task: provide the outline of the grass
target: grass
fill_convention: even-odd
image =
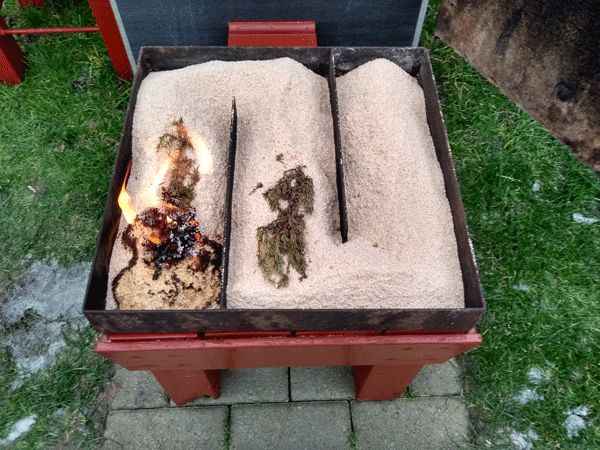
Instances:
[[[358,432],[358,428],[357,430],[354,426],[353,429],[349,432],[348,439],[348,443],[350,450],[357,450]]]
[[[14,450],[46,448],[97,448],[103,432],[103,419],[106,413],[103,409],[102,400],[99,396],[105,384],[110,381],[114,373],[111,362],[95,354],[94,347],[96,333],[89,327],[82,331],[66,330],[65,335],[68,348],[60,354],[56,363],[52,368],[32,375],[17,389],[10,389],[16,370],[6,347],[0,350],[0,361],[3,367],[0,371],[0,397],[3,401],[0,405],[0,423],[1,437],[5,438],[12,424],[28,416],[35,415],[36,421],[30,431],[14,442],[10,448]]]
[[[224,436],[222,442],[222,450],[229,450],[231,445],[231,424],[232,426],[231,417],[232,413],[231,410],[231,406],[229,406],[228,409],[228,413],[226,422],[225,427],[225,431]]]
[[[588,224],[575,222],[573,214],[579,213],[586,217],[600,218],[600,180],[572,156],[569,148],[559,142],[502,94],[432,33],[440,1],[431,1],[421,44],[430,50],[447,128],[488,307],[477,329],[483,336],[483,344],[467,354],[468,399],[474,421],[473,445],[483,448],[514,448],[510,438],[511,433],[532,430],[538,435],[533,448],[599,448],[598,414],[600,406],[600,223]],[[563,423],[568,416],[562,412],[586,405],[591,413],[584,419],[590,425],[570,440]],[[528,388],[545,399],[522,404],[514,399]],[[536,381],[527,376],[531,369],[538,369],[543,377]]]
[[[483,334],[483,345],[469,352],[465,359],[466,397],[473,421],[472,445],[476,448],[515,448],[510,435],[535,431],[534,449],[600,448],[599,414],[600,408],[600,223],[577,223],[572,215],[600,218],[600,180],[572,156],[570,151],[504,96],[432,33],[440,0],[431,0],[422,40],[431,56],[488,308],[477,330]],[[0,86],[0,238],[4,244],[0,257],[0,288],[4,298],[16,276],[33,260],[56,258],[65,266],[92,259],[131,84],[117,80],[99,34],[47,35],[19,40],[29,61],[24,83],[17,86]],[[16,392],[8,389],[15,375],[14,363],[5,349],[0,350],[0,439],[6,436],[12,423],[34,413],[39,419],[28,433],[13,444],[13,448],[94,448],[98,434],[95,418],[96,397],[112,374],[110,363],[93,354],[94,332],[88,329],[81,332],[66,331],[70,344],[55,367],[30,378]],[[12,27],[94,25],[87,4],[51,0],[40,10],[21,11],[14,0],[7,0],[1,11]],[[587,427],[570,439],[566,433],[564,412],[582,406],[588,406]],[[515,398],[529,388],[544,398],[521,405]],[[60,421],[48,419],[58,410],[66,412]],[[531,369],[538,369],[541,379],[530,379]],[[2,325],[0,339],[11,330]]]
[[[0,128],[0,238],[5,244],[0,255],[0,293],[5,295],[14,277],[23,266],[26,254],[33,260],[56,258],[63,266],[90,259],[95,247],[98,230],[129,93],[129,84],[117,80],[99,32],[20,37],[19,41],[26,55],[28,66],[23,84],[15,86],[0,85],[0,103],[3,107]],[[1,10],[13,28],[36,26],[86,26],[95,24],[87,3],[47,1],[43,8],[21,11],[14,0],[8,0]]]
[[[19,36],[18,41],[27,59],[26,81],[16,86],[0,85],[0,104],[3,110],[0,125],[0,241],[4,243],[0,255],[0,303],[5,301],[14,280],[32,261],[56,259],[65,266],[92,259],[131,85],[117,79],[99,33],[79,34]],[[96,333],[89,328],[79,331],[65,328],[64,333],[68,346],[53,367],[28,377],[19,389],[10,390],[16,375],[16,367],[7,348],[0,348],[0,440],[8,435],[12,424],[31,415],[36,415],[36,422],[26,434],[12,444],[11,449],[58,448],[97,448],[102,432],[101,407],[98,395],[113,375],[112,364],[94,353]],[[15,0],[7,0],[1,8],[10,28],[95,25],[87,2],[46,0],[44,8],[21,10]],[[0,324],[0,340],[19,327],[26,328],[39,318],[33,317],[14,325]]]

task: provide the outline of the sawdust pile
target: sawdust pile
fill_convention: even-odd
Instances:
[[[193,203],[206,236],[218,242],[222,232],[231,100],[235,96],[238,112],[238,149],[234,182],[232,228],[227,299],[227,308],[464,308],[463,286],[449,205],[425,117],[423,92],[414,79],[393,63],[382,59],[370,62],[338,79],[340,119],[345,162],[349,220],[349,242],[340,243],[332,121],[327,80],[289,58],[267,61],[229,62],[216,61],[167,72],[150,73],[140,88],[133,126],[133,166],[128,189],[133,199],[153,183],[142,181],[148,172],[155,173],[162,162],[156,158],[156,144],[175,118],[182,117],[197,146],[201,140],[212,160],[212,170],[199,178]],[[263,195],[288,173],[299,166],[311,180],[314,192],[311,214],[303,215],[304,274],[289,269],[285,286],[280,288],[266,279],[257,259],[257,230],[270,228],[278,216]],[[118,236],[111,264],[111,281],[131,261],[131,250],[120,244]]]

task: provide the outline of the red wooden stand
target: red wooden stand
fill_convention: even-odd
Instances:
[[[274,367],[331,366],[352,366],[357,400],[376,400],[393,399],[400,396],[425,364],[440,364],[481,343],[481,336],[473,330],[467,333],[425,333],[410,334],[399,332],[360,331],[350,332],[257,332],[130,334],[104,334],[96,345],[96,352],[132,371],[141,370],[151,371],[170,397],[179,405],[204,395],[216,398],[220,395],[220,370],[225,369]],[[229,46],[316,46],[315,22],[272,22],[230,22]]]
[[[314,21],[242,21],[229,21],[228,28],[228,46],[290,46],[317,47],[316,29],[316,25]]]
[[[339,332],[323,333],[299,332],[294,335],[288,332],[262,333],[208,333],[201,335],[194,333],[162,334],[104,334],[96,345],[96,352],[108,358],[129,370],[150,370],[175,404],[181,405],[203,395],[217,398],[220,394],[220,369],[316,366],[352,366],[357,400],[378,400],[393,399],[400,396],[425,364],[440,364],[481,343],[481,335],[473,331],[463,334],[401,334],[373,332]]]

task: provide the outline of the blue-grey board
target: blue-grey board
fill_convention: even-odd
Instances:
[[[227,46],[228,22],[238,20],[313,20],[316,24],[318,46],[417,46],[427,6],[429,0],[299,0],[295,1],[253,0],[216,1],[212,0],[110,0],[112,5],[133,70],[142,46]]]

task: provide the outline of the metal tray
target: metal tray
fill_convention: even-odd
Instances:
[[[222,331],[323,331],[368,330],[414,332],[451,332],[466,333],[476,325],[486,308],[449,145],[427,50],[422,48],[402,47],[327,47],[305,48],[277,47],[142,47],[110,186],[100,234],[83,308],[84,315],[96,330],[103,333],[203,332]],[[212,60],[231,61],[276,59],[282,57],[292,58],[318,74],[327,77],[333,61],[335,75],[339,76],[373,59],[385,58],[397,64],[417,79],[425,94],[427,119],[439,163],[443,174],[446,192],[452,214],[465,293],[465,307],[456,309],[273,309],[229,310],[222,301],[220,309],[202,310],[106,310],[106,298],[110,260],[121,214],[117,200],[131,157],[133,115],[140,83],[152,71],[172,70]]]

